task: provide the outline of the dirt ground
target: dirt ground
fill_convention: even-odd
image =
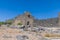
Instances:
[[[21,35],[25,35],[29,37],[30,38],[26,40],[40,40],[40,37],[35,34],[37,33],[27,31],[23,31],[19,29],[7,28],[8,27],[4,27],[0,28],[0,40],[19,40],[15,37]]]

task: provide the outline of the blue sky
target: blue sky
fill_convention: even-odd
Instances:
[[[31,12],[31,13],[35,18],[42,19],[52,18],[57,17],[59,12],[60,12],[60,0],[0,0],[0,21],[6,21],[4,20],[13,18],[18,15],[24,13],[22,12],[27,11]]]

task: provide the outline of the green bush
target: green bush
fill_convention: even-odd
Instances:
[[[22,23],[18,23],[18,25],[22,25]]]
[[[12,20],[9,20],[4,23],[7,24],[11,25],[12,24]]]
[[[6,23],[4,22],[0,22],[0,26]]]
[[[11,25],[12,23],[13,22],[8,22],[5,24],[7,24]]]

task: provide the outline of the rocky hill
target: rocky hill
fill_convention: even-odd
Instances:
[[[8,21],[9,25],[11,22],[11,21],[13,22],[11,23],[16,25],[20,23],[25,26],[29,25],[30,26],[37,26],[50,27],[58,27],[59,25],[58,26],[59,21],[58,23],[59,19],[58,17],[54,18],[42,19],[44,20],[39,19],[35,19],[30,13],[31,12],[24,12],[24,14],[19,15],[14,18],[12,19],[14,20],[9,20]]]

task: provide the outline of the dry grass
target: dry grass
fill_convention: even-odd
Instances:
[[[48,37],[60,37],[60,34],[46,34],[43,36]]]

